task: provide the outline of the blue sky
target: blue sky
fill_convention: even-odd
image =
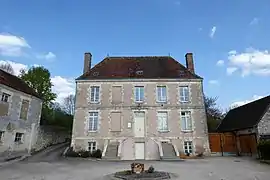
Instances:
[[[91,0],[72,1],[54,0],[39,1],[33,0],[18,1],[12,0],[0,0],[0,61],[6,61],[13,62],[15,69],[21,67],[28,67],[32,65],[43,65],[49,69],[52,75],[52,79],[55,85],[54,90],[62,97],[73,91],[74,86],[73,79],[82,73],[84,52],[88,51],[93,54],[93,65],[109,54],[110,56],[155,55],[170,55],[185,65],[184,56],[186,52],[194,52],[195,71],[204,78],[204,89],[207,95],[219,97],[218,103],[224,108],[235,102],[248,101],[269,94],[270,62],[269,46],[270,38],[269,34],[270,30],[270,0],[223,1],[209,0],[205,1],[191,0],[138,0],[134,1],[122,0],[116,0],[112,1],[104,0],[95,1]]]

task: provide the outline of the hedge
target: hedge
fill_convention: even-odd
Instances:
[[[258,150],[260,154],[260,158],[266,160],[270,160],[270,140],[261,140],[258,145]]]

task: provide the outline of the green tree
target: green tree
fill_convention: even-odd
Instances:
[[[220,123],[221,120],[223,116],[223,114],[219,107],[218,107],[216,102],[218,98],[216,97],[210,97],[204,96],[205,106],[207,118],[208,131],[210,132],[214,132]]]
[[[45,108],[49,108],[49,104],[56,98],[56,94],[52,92],[52,87],[53,85],[50,78],[50,74],[49,70],[45,68],[40,66],[41,67],[32,67],[26,72],[25,70],[21,70],[21,74],[20,77],[32,88],[38,93],[43,100],[43,107]]]

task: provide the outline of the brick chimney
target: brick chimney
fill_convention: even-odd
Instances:
[[[186,59],[186,66],[189,71],[193,73],[195,73],[194,66],[193,58],[193,54],[191,53],[186,53],[185,57]]]
[[[84,74],[90,70],[91,68],[91,64],[92,54],[90,52],[86,52],[84,55],[84,67],[83,72]]]

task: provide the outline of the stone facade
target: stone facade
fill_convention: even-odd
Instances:
[[[168,141],[172,143],[179,153],[184,151],[184,141],[192,141],[193,154],[203,151],[206,155],[210,152],[208,138],[208,133],[204,103],[202,81],[201,79],[185,80],[178,79],[154,80],[135,80],[96,80],[94,81],[90,80],[86,81],[82,80],[78,80],[76,84],[76,93],[75,112],[73,125],[72,144],[75,149],[88,149],[88,142],[95,141],[98,149],[103,150],[107,145],[109,141],[117,141],[120,143],[118,151],[122,160],[131,160],[135,159],[135,142],[141,141],[145,143],[145,159],[149,160],[160,159],[159,147],[163,141]],[[138,138],[134,137],[134,112],[145,112],[144,138]],[[181,126],[180,113],[185,110],[191,112],[192,126],[192,131],[182,131]],[[157,116],[157,111],[167,112],[168,116],[168,131],[164,132],[158,131]],[[121,112],[121,130],[118,132],[111,131],[111,114],[114,112]],[[98,127],[96,132],[88,132],[89,116],[90,111],[98,112]],[[156,87],[160,85],[167,87],[167,102],[163,104],[156,101]],[[138,106],[134,100],[134,86],[140,86],[144,87],[144,93],[145,101]],[[100,87],[100,99],[99,103],[93,104],[90,103],[90,93],[89,89],[92,85]],[[185,103],[180,103],[179,86],[188,86],[190,95],[189,102]],[[122,102],[115,104],[112,103],[112,90],[113,86],[122,86],[121,96]]]
[[[261,135],[270,135],[270,104],[269,107],[265,114],[264,114],[262,118],[258,124],[258,134]]]
[[[27,152],[31,150],[35,143],[35,137],[37,134],[37,130],[39,126],[42,106],[42,101],[38,98],[35,97],[16,90],[6,86],[0,83],[0,96],[1,94],[0,105],[1,109],[0,116],[0,133],[1,131],[0,138],[1,136],[0,143],[0,153],[7,152],[7,151],[12,152],[23,152],[23,151]]]

